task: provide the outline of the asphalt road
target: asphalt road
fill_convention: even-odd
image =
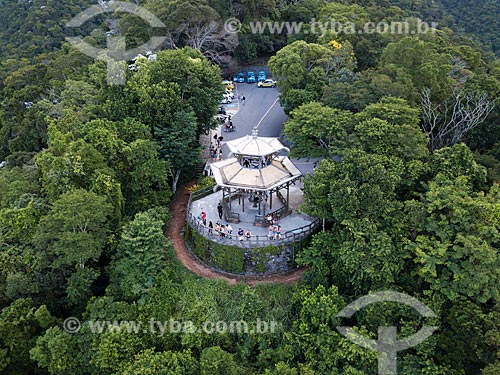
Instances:
[[[257,126],[259,136],[270,137],[280,137],[283,128],[283,124],[287,117],[279,103],[279,92],[277,88],[258,88],[256,84],[236,83],[234,91],[235,95],[233,102],[225,106],[229,113],[233,110],[237,110],[236,114],[232,116],[232,121],[236,128],[236,132],[226,133],[223,134],[225,140],[230,140],[238,138],[248,134],[252,134],[252,129]],[[242,96],[246,97],[244,101],[237,99]]]
[[[266,137],[280,137],[283,131],[284,123],[288,118],[279,102],[279,92],[277,88],[258,88],[257,84],[239,83],[235,83],[235,88],[234,90],[235,98],[231,104],[223,105],[226,109],[228,114],[232,114],[232,120],[233,124],[237,129],[233,132],[221,132],[225,142],[231,140],[252,134],[252,128],[257,127],[259,136]],[[304,175],[308,173],[313,173],[314,163],[320,159],[302,159],[290,158]],[[242,96],[246,97],[244,101],[238,99]]]

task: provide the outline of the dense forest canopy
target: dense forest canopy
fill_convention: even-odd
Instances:
[[[65,41],[68,21],[96,1],[0,0],[0,333],[0,372],[7,374],[102,375],[135,374],[376,375],[377,353],[359,347],[338,333],[336,327],[346,322],[335,315],[350,302],[372,291],[395,290],[416,297],[438,314],[430,322],[393,302],[373,305],[350,320],[366,337],[377,338],[377,327],[396,325],[402,337],[412,335],[425,323],[440,327],[424,344],[397,354],[399,375],[496,375],[500,373],[500,108],[499,3],[491,0],[470,2],[398,0],[334,1],[318,0],[152,0],[136,1],[163,20],[166,39],[154,62],[140,58],[128,72],[125,86],[108,86],[105,62],[89,58]],[[221,69],[266,60],[280,91],[280,102],[289,117],[283,128],[295,156],[322,158],[314,174],[304,181],[304,211],[324,220],[324,227],[297,256],[298,265],[308,267],[298,285],[229,286],[223,281],[199,279],[181,266],[163,229],[170,216],[167,207],[178,187],[192,178],[201,159],[200,136],[217,126],[214,119],[222,92]],[[275,331],[214,334],[185,330],[165,332],[114,330],[93,333],[90,321],[134,321],[149,326],[150,321],[245,321],[255,327],[259,320],[280,322]],[[138,17],[123,13],[102,15],[83,27],[85,41],[104,48],[107,35],[125,35],[128,46],[139,46],[150,38],[151,32]],[[417,34],[309,32],[312,18],[318,22],[343,21],[361,28],[365,22],[437,22],[434,32]],[[251,33],[250,21],[304,22],[307,26],[298,33]],[[227,18],[236,17],[243,25],[240,33],[230,35],[222,27]],[[69,316],[85,322],[76,334],[61,328]]]

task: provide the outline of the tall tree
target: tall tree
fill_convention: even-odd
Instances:
[[[156,278],[166,266],[168,257],[172,252],[171,246],[163,233],[163,229],[167,214],[165,211],[158,215],[151,211],[139,213],[135,216],[134,220],[126,225],[122,233],[120,242],[110,265],[110,284],[107,290],[108,294],[118,299],[132,302],[145,298],[148,291],[154,285]]]
[[[500,207],[498,203],[498,187],[493,187],[489,193],[472,193],[468,178],[460,177],[451,181],[439,174],[429,185],[429,190],[425,195],[422,203],[412,206],[407,215],[418,218],[413,229],[415,234],[407,247],[413,253],[419,276],[429,284],[431,288],[444,294],[452,301],[464,296],[480,303],[499,300],[500,295],[499,287],[500,281],[500,257],[496,245],[500,239],[499,231],[500,225]]]
[[[136,116],[151,127],[156,126],[158,121],[164,121],[163,126],[169,126],[165,119],[156,119],[154,109],[164,113],[168,111],[172,114],[181,109],[194,112],[197,122],[196,140],[203,133],[215,126],[214,117],[221,96],[223,92],[223,87],[220,83],[220,69],[216,66],[209,63],[200,51],[186,47],[182,49],[158,52],[157,62],[152,63],[145,62],[138,71],[126,84],[135,91],[144,103],[139,103],[139,109],[144,105],[149,105],[144,112],[139,111]],[[156,101],[160,100],[164,102],[170,100],[167,109],[157,105],[153,108],[147,101],[150,97],[154,97]],[[169,88],[174,89],[175,93],[163,91]]]
[[[287,113],[306,101],[298,102],[296,101],[290,102],[289,94],[295,93],[299,92],[301,97],[312,100],[320,100],[322,88],[328,83],[330,79],[339,75],[345,74],[353,70],[356,64],[355,60],[352,53],[352,48],[348,42],[324,45],[315,43],[308,43],[304,41],[296,41],[283,48],[274,56],[269,60],[269,66],[274,77],[278,78],[278,85],[281,91],[281,102],[284,106]]]
[[[291,112],[290,118],[285,124],[285,134],[294,146],[292,152],[299,157],[337,156],[349,145],[349,136],[352,131],[354,123],[353,113],[324,106],[317,102],[311,102],[302,105]]]
[[[60,300],[62,291],[66,294],[68,304],[81,308],[91,294],[89,289],[99,274],[95,269],[95,264],[101,255],[108,242],[110,227],[109,219],[112,212],[112,207],[105,198],[94,193],[79,189],[81,190],[71,190],[61,195],[52,205],[48,214],[41,219],[34,235],[33,241],[37,251],[36,255],[37,259],[36,269],[42,273],[48,274],[54,284],[55,292]]]
[[[457,82],[450,75],[452,68],[452,55],[439,51],[437,43],[430,41],[425,41],[416,36],[408,36],[400,40],[389,44],[384,51],[381,61],[383,65],[394,65],[401,68],[412,77],[413,84],[419,90],[426,88],[432,88],[433,92],[433,99],[441,100],[445,98],[449,95],[452,85]]]
[[[461,141],[468,132],[482,124],[493,110],[496,103],[484,94],[470,94],[457,90],[447,99],[439,104],[433,104],[431,97],[431,91],[425,88],[422,92],[422,127],[429,138],[429,147],[431,151],[447,146],[451,146]]]
[[[170,169],[170,174],[172,181],[172,192],[176,193],[177,184],[182,173],[190,173],[200,160],[200,146],[196,139],[196,120],[194,111],[181,111],[174,112],[173,118],[168,127],[157,128],[155,136],[160,148],[160,155],[164,158],[169,161]]]
[[[50,260],[50,264],[55,267],[68,266],[84,269],[89,260],[97,260],[107,242],[108,229],[106,225],[112,208],[105,198],[81,189],[69,191],[63,194],[53,203],[48,215],[41,220],[35,239],[36,246],[47,250],[46,257]]]
[[[3,373],[10,373],[19,372],[23,373],[36,372],[36,367],[30,359],[29,350],[35,346],[36,338],[39,335],[46,329],[56,324],[56,320],[50,313],[45,305],[37,307],[33,305],[32,299],[18,299],[10,305],[2,309],[0,313],[0,353],[0,367]]]
[[[135,356],[134,360],[125,371],[126,374],[135,375],[196,375],[200,373],[199,366],[195,358],[194,358],[189,350],[181,352],[171,352],[173,351],[158,352],[148,349]]]

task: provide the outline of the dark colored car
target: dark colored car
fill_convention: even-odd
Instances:
[[[249,71],[247,74],[247,83],[256,83],[256,79],[255,74],[253,71]]]
[[[234,82],[242,83],[245,82],[245,76],[243,72],[241,72],[237,74],[233,79]]]

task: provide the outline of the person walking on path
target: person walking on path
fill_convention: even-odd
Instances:
[[[251,233],[250,230],[247,230],[245,234],[245,235],[247,239],[247,241],[250,241],[251,237]]]
[[[211,235],[209,236],[213,235],[213,225],[212,221],[209,221],[208,228],[209,228],[208,231],[208,235]]]
[[[201,218],[202,220],[203,226],[206,226],[207,224],[207,216],[206,212],[202,210],[201,214]]]
[[[222,220],[223,212],[223,207],[220,201],[217,207],[218,214],[220,219]]]
[[[237,231],[239,241],[241,242],[239,243],[243,243],[244,236],[244,232],[242,228],[239,228],[238,233]]]
[[[226,227],[226,231],[229,239],[232,239],[232,233],[233,229],[231,225],[229,224],[231,223],[227,223]]]

